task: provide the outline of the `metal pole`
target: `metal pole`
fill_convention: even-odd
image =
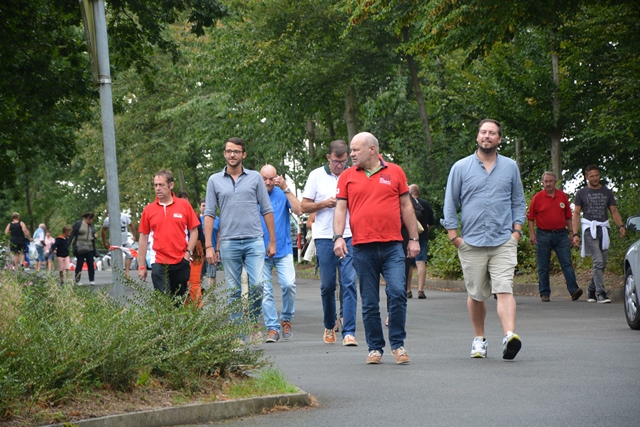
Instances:
[[[120,214],[119,191],[115,136],[109,56],[105,8],[104,0],[93,1],[93,8],[94,12],[100,94],[100,99],[105,166],[107,193],[107,202],[110,220],[109,225],[110,242],[112,246],[121,246]],[[112,254],[112,275],[114,283],[111,295],[118,300],[122,300],[124,293],[124,287],[120,280],[119,274],[123,271],[123,258],[121,250],[114,250]]]

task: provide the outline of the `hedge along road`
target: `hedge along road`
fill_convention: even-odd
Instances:
[[[603,304],[587,303],[585,299],[573,302],[567,297],[554,297],[550,303],[541,303],[538,296],[516,296],[518,313],[517,330],[523,341],[523,349],[513,361],[502,360],[501,342],[502,334],[493,299],[489,300],[486,330],[489,345],[487,359],[470,359],[469,354],[473,335],[467,313],[465,293],[427,290],[427,300],[408,299],[406,348],[411,358],[410,365],[396,365],[387,346],[381,365],[365,365],[367,349],[359,310],[356,336],[359,347],[344,347],[338,342],[329,346],[322,341],[322,311],[318,280],[297,279],[296,314],[292,322],[294,333],[292,340],[262,345],[264,352],[285,374],[290,381],[315,397],[318,403],[316,408],[256,416],[220,423],[226,426],[385,426],[401,424],[411,426],[635,426],[640,425],[640,333],[628,329],[621,303]],[[279,288],[274,284],[277,307],[281,308]],[[381,285],[381,307],[385,306],[384,287]]]

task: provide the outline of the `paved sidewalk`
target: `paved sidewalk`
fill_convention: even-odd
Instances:
[[[638,426],[640,412],[640,335],[627,327],[621,304],[590,304],[584,300],[573,302],[567,297],[555,297],[551,303],[541,303],[539,297],[518,295],[518,332],[523,340],[523,348],[514,361],[503,361],[501,349],[502,333],[493,300],[489,300],[486,333],[489,342],[488,359],[470,359],[469,354],[473,335],[467,313],[465,293],[427,290],[427,300],[409,299],[408,303],[406,347],[411,358],[410,365],[396,365],[387,345],[381,365],[365,365],[367,351],[359,309],[357,336],[359,347],[344,347],[338,343],[329,346],[322,341],[322,312],[318,280],[298,279],[293,339],[262,346],[265,356],[271,358],[293,383],[314,396],[319,404],[318,408],[251,417],[225,422],[225,426],[415,426]],[[384,288],[381,286],[381,306],[385,305]]]

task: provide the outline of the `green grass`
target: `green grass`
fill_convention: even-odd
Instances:
[[[226,394],[231,398],[243,398],[282,394],[289,394],[298,393],[299,389],[287,381],[282,372],[274,368],[261,371],[260,376],[250,378],[240,383],[229,386]]]

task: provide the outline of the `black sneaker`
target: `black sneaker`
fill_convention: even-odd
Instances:
[[[597,301],[595,291],[588,291],[588,295],[587,302],[591,303],[595,303]]]
[[[599,294],[597,298],[597,303],[611,303],[611,301],[607,296],[606,294]]]

